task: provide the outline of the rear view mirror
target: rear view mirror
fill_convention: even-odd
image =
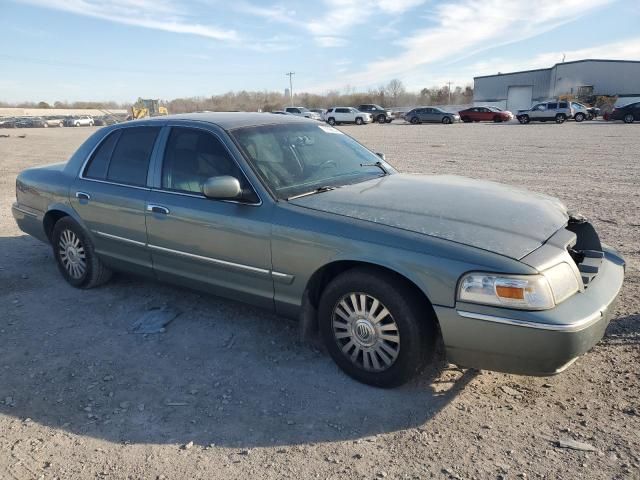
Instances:
[[[239,180],[232,176],[218,176],[207,179],[203,185],[202,190],[203,194],[208,198],[215,199],[237,199],[242,192]]]

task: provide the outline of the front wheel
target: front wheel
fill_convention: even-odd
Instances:
[[[501,123],[503,120],[500,116],[496,116],[493,118],[493,122],[496,123]]]
[[[557,124],[561,124],[565,122],[566,118],[567,117],[563,114],[557,114],[555,117],[555,121]]]
[[[63,122],[59,122],[58,126],[61,128],[64,127],[64,123]]]
[[[518,120],[521,124],[526,124],[530,122],[530,119],[528,115],[523,115],[519,117]]]
[[[410,123],[415,125],[419,123],[419,119],[416,117],[412,117],[410,121]]]
[[[362,125],[363,123],[363,119],[361,117],[357,117],[355,120],[356,125]]]
[[[49,126],[47,122],[44,122],[43,124],[43,128],[48,128]]]
[[[452,122],[452,121],[451,117],[446,116],[442,118],[442,123],[445,124],[451,124]]]
[[[59,270],[66,281],[74,287],[86,289],[95,287],[108,281],[111,276],[111,270],[105,266],[96,254],[90,237],[85,232],[80,225],[69,217],[64,217],[55,224],[51,237],[53,251]]]
[[[585,114],[581,113],[577,113],[574,117],[575,121],[577,122],[581,122],[585,120]]]
[[[334,118],[332,117],[330,117],[327,121],[328,124],[332,126],[335,126],[336,124],[336,122]]]
[[[385,115],[379,115],[377,118],[377,122],[380,124],[384,124],[386,122],[386,118]]]
[[[356,380],[367,384],[385,388],[401,385],[419,373],[430,360],[434,352],[437,331],[433,314],[424,314],[431,309],[421,301],[400,278],[368,268],[355,268],[336,277],[327,287],[321,297],[319,309],[320,330],[325,344],[331,356],[341,369]]]
[[[627,123],[632,123],[634,122],[634,118],[633,114],[626,114],[623,119],[624,122]]]
[[[79,127],[80,125],[79,121],[78,123],[77,121],[75,124],[75,127]]]

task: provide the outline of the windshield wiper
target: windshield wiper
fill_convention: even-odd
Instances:
[[[337,187],[329,186],[321,186],[311,191],[303,193],[288,197],[287,200],[291,200],[311,195],[319,193],[321,193],[333,190]]]
[[[388,176],[389,172],[386,168],[381,161],[378,161],[374,163],[364,163],[360,164],[361,167],[370,166],[375,166],[381,169],[386,176],[387,174]]]

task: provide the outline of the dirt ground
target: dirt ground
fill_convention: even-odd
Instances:
[[[16,173],[27,167],[65,160],[94,128],[0,130],[11,138],[0,138],[0,478],[231,479],[264,478],[374,479],[385,478],[510,478],[585,479],[640,478],[640,125],[568,122],[563,125],[474,124],[413,126],[398,124],[343,128],[404,171],[457,174],[509,183],[557,196],[592,220],[604,241],[621,250],[628,262],[626,282],[605,339],[559,377],[534,378],[458,369],[441,361],[412,384],[390,391],[363,386],[343,375],[324,352],[297,342],[297,324],[251,307],[151,281],[121,275],[102,288],[83,292],[67,285],[58,274],[49,247],[19,232],[10,213]],[[151,308],[169,305],[183,312],[162,334],[144,336],[128,333],[133,322]],[[558,447],[558,440],[576,440],[593,448],[593,452]]]

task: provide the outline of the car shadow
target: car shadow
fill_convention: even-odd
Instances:
[[[419,379],[401,388],[385,390],[362,385],[344,375],[323,351],[298,342],[297,323],[248,306],[145,279],[120,275],[101,288],[80,291],[67,285],[57,271],[49,247],[27,236],[0,237],[0,305],[4,305],[0,319],[0,330],[3,340],[0,346],[0,414],[78,434],[115,442],[148,443],[194,443],[246,448],[357,439],[423,425],[458,396],[475,377],[478,372],[453,368],[439,358]],[[131,333],[132,325],[150,310],[167,306],[182,312],[159,334],[143,335]]]
[[[640,313],[626,316],[617,318],[609,324],[603,342],[608,345],[627,345],[636,346],[640,345]]]

